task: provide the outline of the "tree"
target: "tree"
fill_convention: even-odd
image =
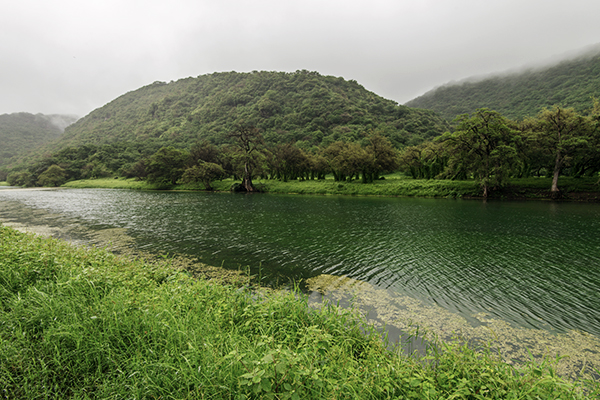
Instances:
[[[552,197],[558,197],[560,192],[558,186],[558,179],[562,170],[568,163],[577,151],[588,146],[588,141],[591,128],[590,120],[583,117],[572,108],[564,108],[556,105],[551,109],[545,109],[541,111],[531,125],[536,139],[536,145],[547,155],[552,158],[553,169],[551,191]]]
[[[436,140],[435,141],[425,142],[415,146],[406,147],[401,153],[399,162],[402,166],[404,170],[409,172],[414,179],[431,179],[443,177],[448,163],[448,158],[446,154],[443,141]],[[455,174],[452,178],[466,178],[459,174]]]
[[[221,166],[217,164],[208,162],[201,162],[197,165],[195,165],[186,169],[181,179],[182,183],[202,182],[206,190],[213,190],[211,184],[214,180],[222,178],[225,172]]]
[[[238,160],[242,168],[242,188],[248,192],[256,192],[257,190],[252,183],[253,173],[255,169],[258,165],[258,161],[261,155],[261,148],[264,143],[263,139],[258,129],[252,125],[238,125],[238,127],[232,132],[228,134],[228,138],[234,139],[235,145],[237,150]]]
[[[25,170],[23,171],[17,171],[9,173],[7,177],[7,182],[12,186],[23,186],[28,187],[35,186],[35,178],[31,172]]]
[[[509,127],[505,118],[497,112],[483,108],[478,110],[471,116],[464,114],[456,118],[458,125],[454,133],[446,135],[446,142],[450,151],[449,166],[450,171],[457,173],[466,172],[473,175],[481,184],[483,191],[483,197],[488,197],[491,188],[497,188],[503,185],[511,170],[511,166],[516,159],[516,150],[513,144],[517,137]]]
[[[372,182],[380,177],[378,176],[384,172],[391,172],[398,169],[398,152],[393,146],[389,139],[376,132],[367,137],[369,143],[365,149],[371,158],[370,168],[363,170],[363,182]]]
[[[206,162],[210,163],[219,164],[221,152],[216,146],[204,140],[204,141],[196,143],[191,147],[190,152],[190,166],[196,165],[202,162]]]
[[[49,187],[56,187],[60,186],[66,182],[67,175],[65,170],[58,165],[54,164],[41,174],[39,176],[37,182],[38,186]]]
[[[185,165],[189,156],[187,152],[170,147],[164,147],[148,158],[146,165],[147,179],[149,182],[164,185],[175,185],[183,174]]]
[[[287,144],[280,144],[274,147],[271,151],[271,158],[269,163],[273,171],[272,175],[284,181],[295,180],[299,178],[304,179],[307,177],[310,169],[310,161],[306,153],[293,144],[289,143]]]

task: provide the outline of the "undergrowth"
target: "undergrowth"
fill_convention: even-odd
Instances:
[[[262,191],[268,193],[283,193],[337,195],[383,196],[446,198],[479,198],[482,194],[482,190],[479,184],[472,180],[461,181],[457,180],[439,180],[411,179],[396,172],[372,183],[365,184],[358,180],[336,182],[330,177],[324,180],[287,181],[255,179],[254,183]],[[553,198],[550,192],[551,178],[517,178],[509,180],[505,187],[494,190],[490,193],[490,198],[536,199]],[[159,190],[169,189],[174,190],[204,190],[204,186],[198,183],[184,184],[168,187],[162,187],[133,179],[107,179],[85,180],[68,182],[63,186],[73,188],[103,188],[126,189]],[[559,184],[564,199],[573,200],[598,201],[600,189],[597,178],[581,178],[561,177]],[[213,189],[217,191],[230,191],[233,184],[239,182],[231,179],[212,182]],[[586,197],[572,196],[571,193],[587,193],[591,195]]]
[[[60,241],[21,233],[6,227],[0,227],[0,395],[7,399],[126,399],[200,399],[204,398],[235,399],[263,398],[284,399],[576,399],[599,393],[597,384],[566,382],[554,374],[550,363],[533,364],[519,370],[501,362],[499,357],[488,351],[476,351],[461,343],[439,344],[421,356],[389,351],[379,334],[355,313],[329,305],[318,310],[308,306],[306,297],[294,292],[269,292],[245,286],[194,279],[164,262],[158,263],[116,256],[102,249],[77,248]]]

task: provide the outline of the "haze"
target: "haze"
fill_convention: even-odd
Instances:
[[[449,81],[533,64],[600,42],[600,2],[591,0],[550,1],[546,0],[372,0],[368,1],[308,0],[300,1],[184,0],[22,0],[3,2],[0,8],[0,114],[18,112],[84,115],[125,93],[156,81],[168,81],[220,71],[293,71],[304,69],[354,80],[381,96],[403,103]]]

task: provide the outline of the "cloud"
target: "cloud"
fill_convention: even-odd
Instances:
[[[600,2],[575,0],[563,4],[537,0],[492,0],[484,2],[473,0],[397,0],[345,1],[331,0],[281,1],[271,0],[245,1],[239,0],[197,1],[119,0],[57,1],[23,0],[0,5],[0,113],[24,111],[83,115],[125,93],[157,80],[166,81],[218,71],[287,70],[305,69],[356,80],[370,90],[402,103],[448,81],[513,68],[600,41],[600,27],[595,17],[600,11]]]

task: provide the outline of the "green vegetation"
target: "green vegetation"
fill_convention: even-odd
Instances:
[[[366,90],[356,82],[303,70],[292,73],[279,72],[217,73],[165,83],[157,82],[123,95],[86,116],[68,128],[58,144],[60,148],[107,144],[121,142],[146,142],[162,147],[188,148],[196,142],[206,140],[217,145],[225,143],[227,135],[242,123],[251,123],[263,134],[267,143],[294,143],[303,148],[327,144],[337,140],[357,140],[365,130],[378,129],[395,144],[415,144],[442,133],[448,125],[432,111],[409,109]]]
[[[556,376],[549,361],[517,369],[506,364],[489,351],[476,351],[459,342],[430,347],[425,357],[415,354],[411,357],[387,350],[378,333],[355,314],[330,305],[319,309],[309,308],[305,297],[297,293],[250,291],[247,287],[195,279],[163,262],[149,263],[143,260],[115,256],[104,250],[79,248],[53,239],[45,239],[0,226],[0,378],[3,398],[233,398],[321,399],[326,398],[394,398],[439,399],[444,398],[505,399],[545,398],[577,399],[598,394],[597,382],[569,383]]]
[[[45,143],[55,140],[61,135],[65,127],[78,119],[72,116],[58,115],[45,115],[39,114],[35,115],[27,113],[0,114],[0,142],[2,145],[0,148],[0,167],[6,166],[20,157]]]
[[[462,115],[456,120],[458,125],[454,131],[432,141],[416,146],[405,147],[401,155],[401,164],[404,170],[415,178],[438,179],[467,179],[472,178],[479,182],[483,190],[483,196],[487,197],[491,191],[501,191],[509,178],[546,177],[554,177],[550,187],[553,197],[558,198],[562,195],[558,185],[559,176],[584,177],[597,177],[600,170],[600,103],[596,100],[587,114],[577,113],[574,109],[555,106],[551,109],[544,109],[535,117],[529,117],[522,121],[510,121],[498,113],[487,109],[480,109],[471,115]]]
[[[520,119],[538,114],[542,109],[558,105],[564,108],[574,108],[579,114],[587,110],[591,97],[597,97],[600,92],[600,55],[597,50],[579,58],[564,61],[554,66],[473,81],[442,86],[406,103],[407,106],[434,110],[450,121],[461,114],[470,114],[481,108],[488,108],[497,111],[511,119]]]
[[[0,181],[0,186],[9,186],[8,182],[4,181]]]
[[[481,198],[480,185],[474,181],[412,179],[401,174],[390,174],[368,186],[357,180],[346,182],[337,182],[330,176],[323,180],[285,181],[256,179],[255,184],[262,192],[274,194],[306,194],[374,196],[425,197],[450,198]],[[504,199],[548,199],[552,197],[550,190],[552,178],[533,178],[510,178],[502,189],[491,193],[489,198]],[[600,192],[596,178],[575,178],[565,177],[561,179],[563,199],[578,201],[600,201]],[[129,179],[103,179],[72,181],[67,183],[62,187],[75,188],[93,188],[159,190],[160,186],[131,178]],[[239,181],[229,178],[212,182],[212,190],[227,192]],[[202,183],[186,183],[171,187],[172,190],[206,190]]]
[[[270,184],[254,185],[254,181],[289,181],[322,180],[330,174],[341,187],[358,180],[366,184],[375,184],[383,174],[399,171],[418,179],[461,180],[465,185],[441,183],[413,184],[419,189],[390,189],[351,189],[352,194],[383,192],[387,195],[472,196],[470,182],[477,182],[482,197],[504,197],[509,179],[553,176],[550,188],[552,198],[564,197],[569,190],[562,187],[562,177],[597,177],[600,170],[600,103],[596,99],[585,113],[556,104],[522,120],[512,120],[496,111],[484,108],[456,117],[453,131],[440,132],[446,126],[432,114],[398,106],[367,91],[356,83],[305,71],[293,73],[221,73],[186,79],[168,84],[157,83],[124,95],[69,127],[58,146],[77,144],[0,173],[0,178],[15,186],[59,186],[70,181],[115,177],[144,179],[154,189],[195,188],[224,190],[218,182],[230,178],[238,181],[228,189],[247,192],[267,190]],[[316,185],[313,190],[319,193],[333,191]]]
[[[122,178],[118,179],[108,178],[102,178],[98,179],[88,179],[71,181],[64,184],[63,187],[74,188],[97,188],[120,189],[132,189],[155,190],[160,188],[159,186],[151,184],[145,181],[142,181],[131,178],[126,179]]]

